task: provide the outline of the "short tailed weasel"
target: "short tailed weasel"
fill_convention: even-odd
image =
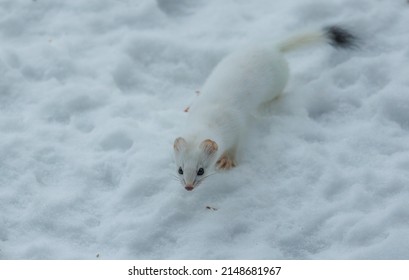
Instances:
[[[288,66],[283,54],[294,49],[317,42],[326,42],[335,47],[348,48],[354,45],[355,37],[347,31],[337,26],[331,26],[319,32],[311,33],[295,37],[275,46],[269,45],[259,45],[234,52],[224,58],[215,68],[207,79],[195,104],[189,109],[187,122],[184,134],[174,140],[174,151],[177,176],[187,191],[191,191],[201,183],[205,178],[219,169],[229,169],[236,166],[236,151],[239,143],[247,129],[251,116],[255,115],[261,107],[274,101],[283,91],[289,76]]]

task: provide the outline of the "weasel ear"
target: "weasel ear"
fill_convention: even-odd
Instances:
[[[200,144],[200,148],[208,155],[212,155],[217,152],[218,148],[218,146],[216,142],[212,140],[208,139],[206,139]]]
[[[179,152],[185,149],[186,149],[187,143],[185,139],[181,137],[179,137],[175,139],[174,144],[174,150],[175,152]]]

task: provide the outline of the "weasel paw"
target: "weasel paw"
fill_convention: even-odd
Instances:
[[[216,166],[219,170],[220,169],[228,170],[236,166],[236,162],[227,155],[223,155],[217,160],[216,165]]]

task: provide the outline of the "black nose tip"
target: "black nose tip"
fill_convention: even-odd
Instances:
[[[192,191],[193,190],[193,186],[187,186],[184,188],[188,191]]]

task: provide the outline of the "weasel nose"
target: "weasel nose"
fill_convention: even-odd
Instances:
[[[193,190],[193,186],[192,185],[189,185],[185,186],[185,189],[188,191],[192,191]]]

